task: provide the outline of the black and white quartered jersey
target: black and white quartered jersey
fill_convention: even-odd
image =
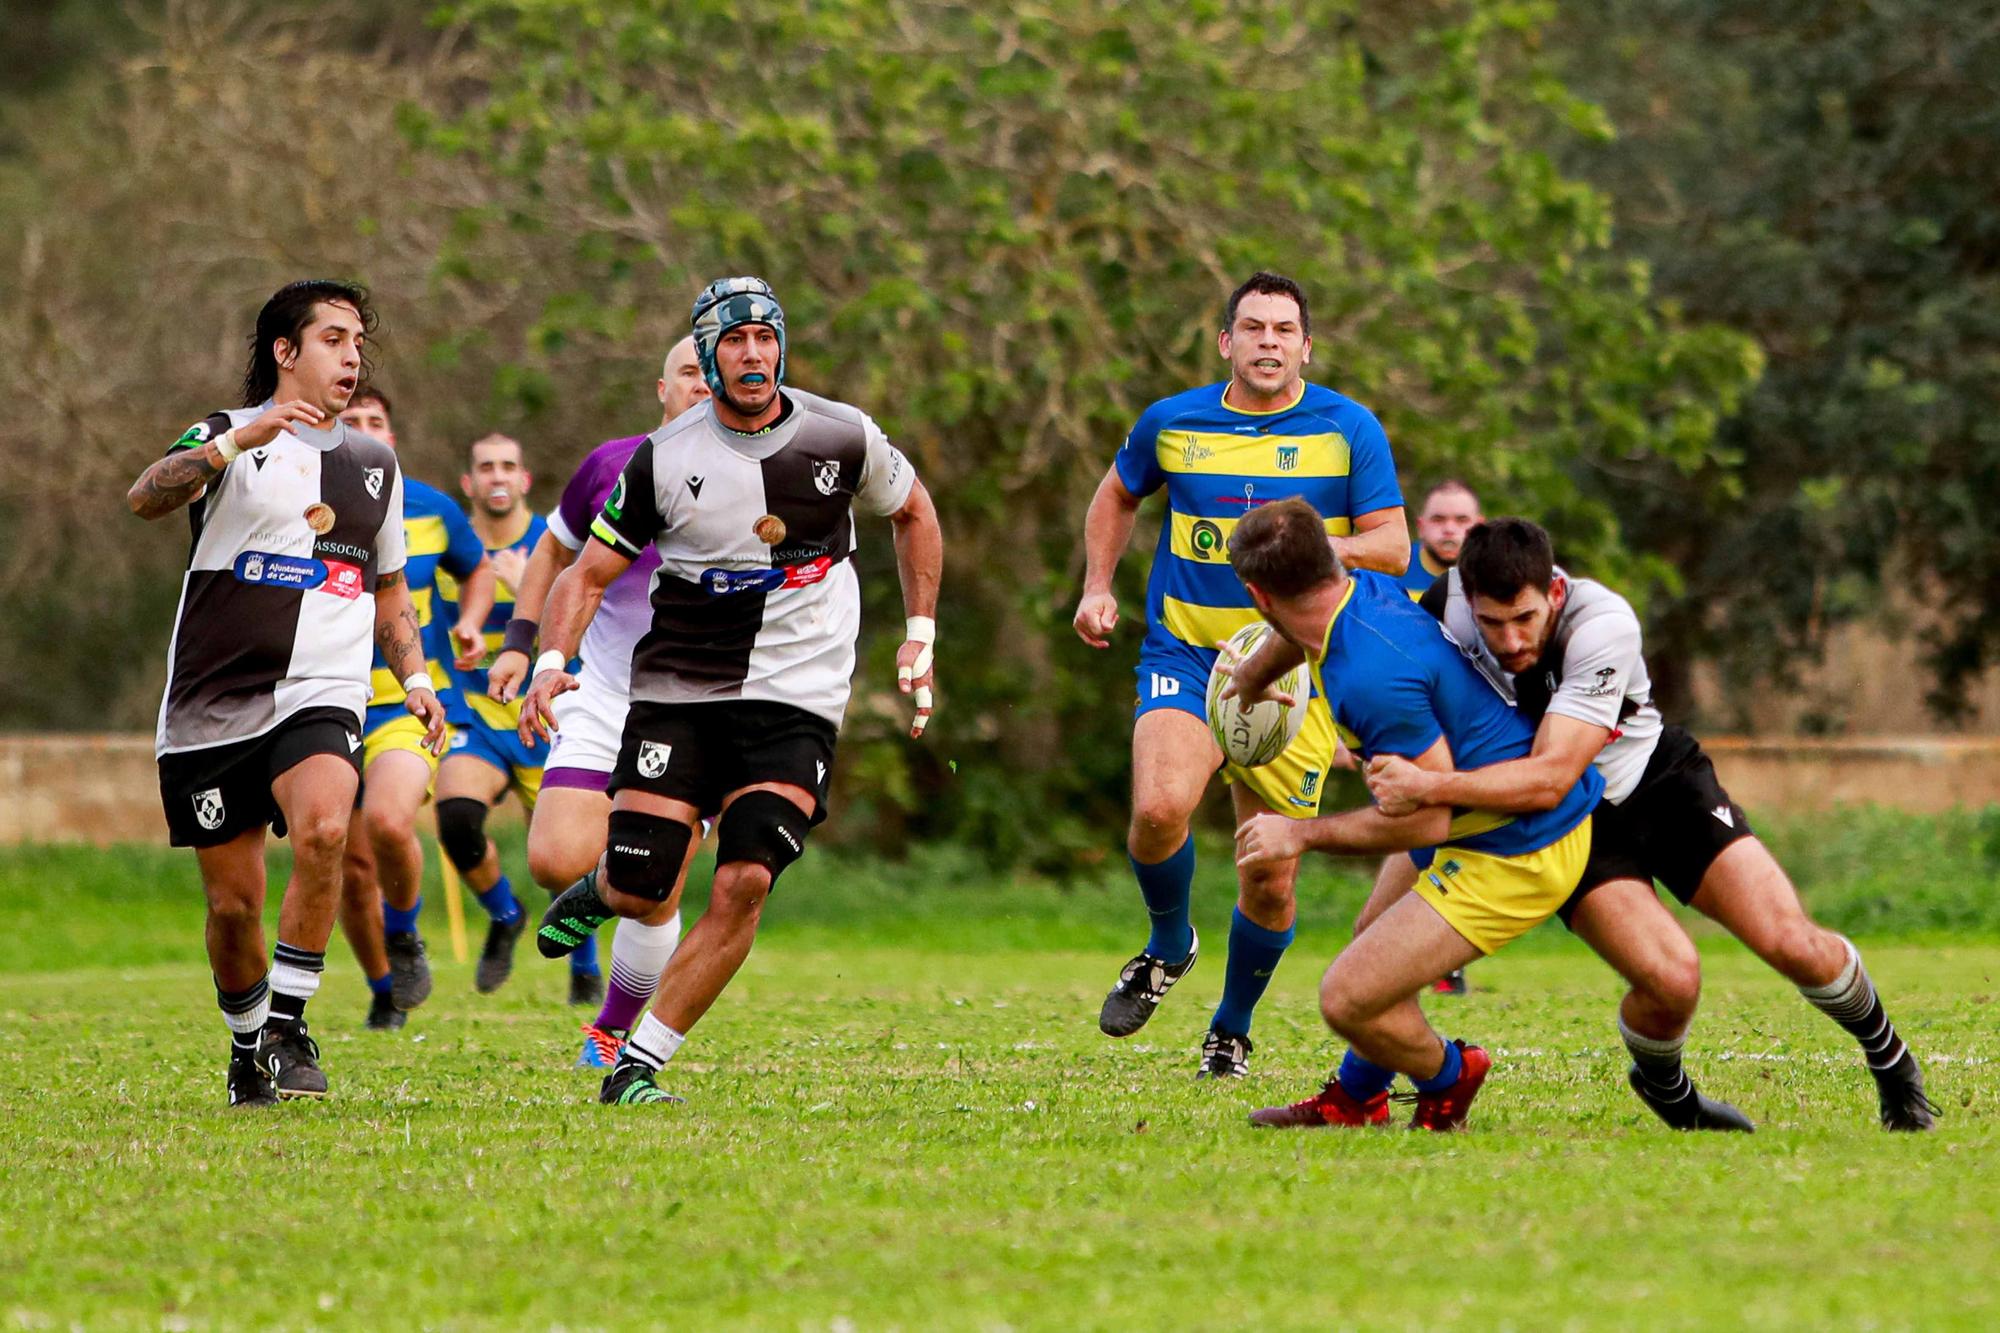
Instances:
[[[1479,668],[1536,725],[1549,712],[1610,729],[1612,737],[1594,760],[1605,783],[1605,799],[1615,804],[1623,801],[1640,783],[1660,737],[1663,719],[1651,701],[1650,680],[1643,656],[1641,623],[1625,598],[1600,583],[1555,572],[1568,584],[1568,594],[1544,653],[1531,668],[1511,677],[1487,648],[1462,587],[1459,571],[1455,567],[1424,597],[1425,608],[1439,614],[1439,589],[1443,589],[1441,621]]]
[[[859,584],[851,559],[855,544],[854,508],[882,517],[902,508],[916,481],[912,467],[870,418],[855,407],[786,388],[787,413],[775,426],[751,436],[730,431],[705,403],[658,429],[634,452],[590,532],[634,560],[650,542],[661,557],[648,594],[653,621],[634,648],[631,699],[660,703],[754,700],[790,704],[839,726],[849,696],[859,627]]]
[[[402,570],[406,560],[402,516],[402,483],[393,448],[336,422],[325,432],[299,426],[236,458],[188,508],[193,539],[170,648],[168,680],[156,734],[156,755],[191,751],[262,736],[302,709],[333,707],[353,712],[358,731],[369,694],[375,620],[374,593],[380,576]],[[200,447],[230,428],[248,424],[270,405],[218,412],[183,433],[174,450]]]

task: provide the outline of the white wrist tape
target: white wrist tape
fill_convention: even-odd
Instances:
[[[936,627],[934,618],[925,616],[911,616],[906,619],[906,641],[917,642],[922,646],[913,665],[899,668],[898,675],[899,682],[906,682],[923,677],[930,670],[933,660],[933,647],[936,637]],[[927,707],[927,703],[920,703],[919,707]]]
[[[233,461],[244,451],[236,442],[232,428],[213,440],[219,454],[225,464]]]
[[[530,679],[550,670],[561,671],[566,668],[567,659],[560,651],[551,650],[543,653],[537,659]]]
[[[412,694],[418,689],[425,689],[435,692],[436,686],[427,670],[413,673],[402,682],[406,695]]]

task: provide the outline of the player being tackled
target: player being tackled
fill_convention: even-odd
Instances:
[[[1328,968],[1319,990],[1324,1020],[1351,1044],[1337,1075],[1314,1097],[1253,1113],[1252,1123],[1272,1127],[1379,1124],[1387,1120],[1387,1094],[1397,1072],[1416,1083],[1413,1129],[1460,1129],[1493,1062],[1481,1048],[1443,1039],[1425,1019],[1417,997],[1437,977],[1499,948],[1553,914],[1578,884],[1591,849],[1590,813],[1604,785],[1590,768],[1545,811],[1511,817],[1433,807],[1395,818],[1373,807],[1305,820],[1260,814],[1238,829],[1239,862],[1248,866],[1293,859],[1309,847],[1350,856],[1414,849],[1424,874],[1411,893],[1368,922]],[[1260,613],[1276,630],[1248,661],[1236,665],[1227,697],[1260,702],[1278,677],[1305,660],[1346,745],[1362,758],[1396,753],[1427,769],[1521,757],[1528,753],[1533,732],[1441,630],[1390,578],[1344,570],[1326,543],[1322,517],[1303,500],[1283,500],[1254,509],[1237,525],[1229,559]]]

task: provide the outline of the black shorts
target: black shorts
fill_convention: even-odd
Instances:
[[[713,817],[727,794],[760,783],[787,783],[815,794],[814,826],[825,818],[827,782],[832,770],[837,729],[823,718],[790,705],[759,701],[724,701],[694,704],[666,704],[634,701],[628,710],[620,750],[607,790],[613,795],[627,788],[687,802],[705,817]]]
[[[362,750],[359,721],[350,711],[334,708],[315,708],[300,711],[260,737],[187,752],[167,754],[159,758],[161,794],[172,846],[203,848],[224,844],[249,829],[270,825],[281,838],[287,831],[271,786],[277,777],[304,760],[323,753],[338,756],[352,765],[359,776]]]
[[[1708,869],[1727,846],[1754,833],[1744,809],[1729,797],[1697,739],[1678,726],[1666,726],[1639,785],[1620,805],[1602,801],[1595,811],[1592,850],[1579,888],[1559,912],[1565,924],[1579,899],[1597,886],[1615,879],[1658,880],[1683,904],[1690,903]]]

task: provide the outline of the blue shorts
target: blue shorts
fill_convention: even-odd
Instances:
[[[1317,816],[1325,779],[1332,767],[1336,748],[1334,725],[1325,701],[1314,693],[1300,735],[1275,761],[1249,769],[1225,761],[1221,767],[1226,781],[1240,783],[1268,808],[1297,819]],[[1206,689],[1218,652],[1194,646],[1155,631],[1146,636],[1137,667],[1137,717],[1162,709],[1178,709],[1208,724]]]
[[[532,746],[523,743],[515,731],[496,728],[475,715],[470,721],[454,726],[446,761],[462,756],[477,758],[504,774],[525,808],[532,810],[540,791],[544,766],[549,750],[548,743],[538,741]]]

